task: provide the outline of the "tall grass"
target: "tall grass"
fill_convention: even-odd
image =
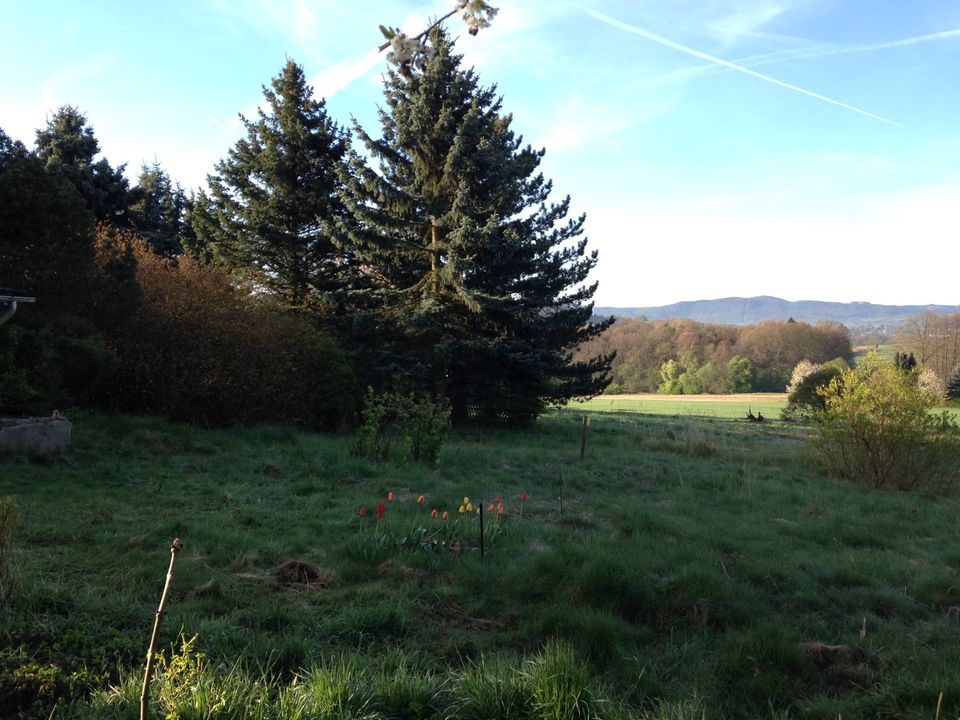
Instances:
[[[943,690],[942,718],[960,716],[960,611],[957,495],[892,494],[833,482],[823,474],[794,429],[771,422],[623,414],[593,416],[585,461],[578,460],[582,410],[554,413],[530,430],[454,432],[433,469],[406,463],[375,463],[350,456],[350,439],[267,428],[207,432],[143,418],[79,415],[69,456],[43,465],[0,459],[0,488],[14,498],[22,520],[16,533],[17,594],[0,617],[0,717],[134,717],[143,652],[171,537],[185,540],[165,629],[167,664],[156,682],[157,717],[305,717],[438,718],[479,717],[793,718],[882,717],[930,720]],[[464,498],[504,501],[506,511],[480,558],[476,520],[455,512]],[[431,508],[453,512],[458,544],[424,548],[419,528],[445,535]],[[379,532],[390,541],[375,546],[378,520],[357,510],[388,504]],[[284,572],[292,566],[309,570],[303,580]],[[843,648],[832,655],[809,650],[820,646]],[[179,629],[193,643],[171,643]]]

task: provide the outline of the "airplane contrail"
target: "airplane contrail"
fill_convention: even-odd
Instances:
[[[828,56],[900,48],[927,42],[960,37],[960,29],[952,29],[944,31],[867,45],[858,45],[843,47],[826,47],[783,51],[778,57],[775,52],[749,59],[751,66],[756,67],[791,60],[815,59]]]
[[[902,124],[867,111],[828,97],[774,78],[746,67],[689,47],[673,41],[639,27],[623,22],[599,12],[588,8],[582,8],[586,13],[598,20],[605,23],[675,50],[712,63],[759,79],[793,91],[857,113],[881,122],[902,128],[906,128]]]

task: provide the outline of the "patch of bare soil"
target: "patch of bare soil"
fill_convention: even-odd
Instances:
[[[816,641],[799,643],[798,647],[801,652],[810,657],[834,692],[841,692],[865,688],[866,681],[862,659],[862,653],[860,649],[849,645],[832,645]]]
[[[270,575],[278,582],[285,585],[320,585],[325,587],[329,584],[330,574],[314,565],[304,561],[290,559],[270,571]]]

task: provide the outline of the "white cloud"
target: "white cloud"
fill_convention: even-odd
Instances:
[[[671,100],[641,104],[632,103],[625,107],[575,93],[567,97],[561,105],[544,114],[544,122],[534,132],[532,143],[535,147],[544,147],[551,151],[578,149],[588,144],[597,142],[604,137],[631,128],[668,111],[675,103]]]
[[[386,63],[385,56],[375,47],[366,54],[358,58],[342,61],[331,66],[324,70],[312,80],[315,97],[328,99],[345,89],[374,69]]]
[[[719,195],[712,203],[704,198],[680,208],[645,204],[629,209],[594,210],[588,218],[587,228],[593,248],[599,249],[600,259],[593,278],[600,281],[597,304],[616,306],[651,306],[687,300],[768,294],[792,300],[864,301],[895,304],[957,304],[953,263],[946,262],[945,249],[953,246],[956,208],[960,206],[960,184],[946,184],[904,192],[878,194],[852,203],[845,215],[811,213],[805,209],[785,208],[777,218],[754,212],[756,204],[769,202],[769,197],[736,197]]]

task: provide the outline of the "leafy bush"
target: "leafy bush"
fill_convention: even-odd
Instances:
[[[53,321],[34,317],[35,327],[17,324],[2,328],[3,341],[0,345],[0,412],[15,414],[50,414],[51,409],[98,404],[115,380],[119,359],[100,334],[86,322],[67,316],[59,316]]]
[[[291,315],[268,303],[239,293],[226,273],[183,257],[175,264],[142,247],[138,249],[138,277],[144,296],[134,320],[124,332],[121,373],[121,404],[130,411],[160,414],[177,420],[210,425],[263,422],[287,423],[332,429],[351,423],[359,395],[354,374],[341,348],[304,318]]]
[[[822,365],[804,373],[796,383],[788,396],[787,405],[781,412],[781,419],[789,421],[803,421],[813,419],[824,410],[826,402],[822,392],[833,380],[842,376],[843,372],[840,368],[834,365]],[[794,377],[798,374],[795,368]]]
[[[388,460],[398,443],[403,459],[435,464],[450,424],[450,408],[445,400],[435,401],[429,398],[412,393],[397,392],[377,394],[369,388],[362,413],[362,422],[356,434],[353,455],[380,461]]]
[[[948,413],[931,414],[935,400],[917,381],[913,373],[905,373],[871,353],[856,369],[847,371],[832,380],[821,392],[825,407],[818,417],[816,446],[824,457],[831,472],[842,478],[876,487],[903,490],[948,486],[960,472],[960,428]]]

